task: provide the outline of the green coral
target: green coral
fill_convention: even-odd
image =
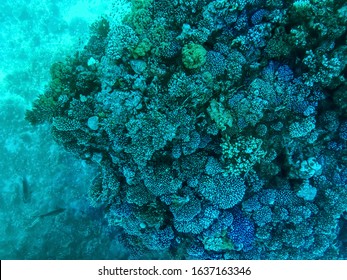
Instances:
[[[132,0],[131,2],[132,6],[131,11],[128,15],[126,15],[123,21],[123,23],[128,24],[133,28],[138,35],[141,34],[145,34],[148,29],[153,21],[152,16],[152,10],[148,7],[150,7],[153,1],[154,0]]]
[[[147,52],[151,49],[152,45],[149,39],[145,38],[139,43],[133,52],[134,59],[135,58],[142,57],[146,55]]]
[[[101,17],[101,18],[92,24],[90,28],[90,31],[93,36],[101,37],[102,38],[106,38],[110,30],[109,22],[108,21],[105,17]]]
[[[145,9],[136,9],[131,12],[124,20],[125,23],[129,23],[132,28],[134,29],[137,34],[143,34],[145,30],[147,30],[153,21],[151,12],[149,10]]]
[[[225,170],[227,174],[239,175],[247,173],[257,163],[266,155],[266,152],[261,148],[262,144],[262,140],[251,136],[247,137],[241,136],[232,141],[227,134],[223,139],[223,143],[221,144],[224,162],[226,163],[226,168]]]
[[[288,22],[293,24],[290,32],[292,37],[291,40],[296,45],[300,47],[307,45],[307,48],[312,47],[326,39],[331,41],[343,35],[346,31],[346,25],[347,21],[346,14],[346,9],[343,5],[343,1],[338,1],[328,0],[324,1],[320,0],[299,0],[294,2],[288,13]],[[309,37],[309,41],[305,39]]]
[[[183,47],[182,54],[182,61],[185,67],[189,69],[195,69],[200,67],[205,64],[206,60],[206,56],[207,52],[203,46],[198,44],[193,43],[189,43]]]
[[[264,50],[267,57],[271,59],[272,58],[277,58],[284,57],[288,56],[291,50],[290,44],[286,42],[286,37],[284,36],[275,36],[269,40]]]
[[[67,59],[66,63],[61,62],[57,62],[52,65],[50,69],[51,79],[49,86],[53,95],[54,99],[56,99],[61,95],[64,93],[69,95],[70,90],[66,85],[71,75],[71,71],[72,71],[71,65],[72,61],[68,60]]]
[[[205,250],[209,251],[213,251],[220,252],[232,250],[234,249],[234,245],[232,241],[226,236],[226,231],[223,231],[222,233],[211,236],[205,237],[205,240],[204,238],[203,243]]]
[[[227,127],[232,127],[233,119],[231,113],[224,108],[223,104],[220,103],[215,100],[212,100],[209,107],[208,108],[208,112],[211,118],[211,119],[215,121],[219,129],[223,130],[222,131],[226,130]]]
[[[34,101],[32,110],[27,110],[25,115],[25,119],[28,121],[33,125],[35,125],[43,123],[46,121],[48,121],[52,120],[53,116],[54,116],[57,109],[57,104],[53,99],[52,97],[49,97],[45,95],[41,95],[38,99]]]
[[[148,9],[151,4],[154,1],[152,0],[133,0],[131,1],[132,5],[132,8],[135,9]]]

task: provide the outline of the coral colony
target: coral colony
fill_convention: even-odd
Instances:
[[[129,258],[204,259],[338,259],[347,257],[347,124],[346,41],[347,9],[346,0],[234,0],[132,0],[131,11],[120,24],[111,24],[110,17],[103,17],[92,25],[89,40],[85,48],[51,67],[51,82],[26,114],[26,119],[33,125],[49,122],[54,140],[79,158],[99,166],[99,172],[91,184],[89,194],[92,205],[103,209],[109,226],[118,230],[118,240],[131,252]]]

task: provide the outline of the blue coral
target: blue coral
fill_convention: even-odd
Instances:
[[[212,178],[205,176],[201,180],[199,189],[201,194],[209,201],[213,202],[221,208],[226,209],[231,208],[237,204],[241,201],[244,195],[245,191],[245,187],[244,183],[242,179],[236,176],[231,175],[227,176],[217,175]]]
[[[199,200],[193,195],[187,195],[186,197],[182,198],[175,198],[173,199],[173,203],[171,204],[170,209],[176,221],[189,221],[191,220],[197,215],[201,212],[201,204]]]
[[[239,209],[235,209],[233,213],[234,219],[231,230],[228,232],[228,236],[232,241],[237,251],[238,250],[247,251],[251,250],[254,244],[255,238],[255,228],[253,222],[249,219],[244,216],[243,215]]]
[[[347,121],[346,121],[342,123],[339,129],[339,135],[341,139],[346,140],[347,140]]]

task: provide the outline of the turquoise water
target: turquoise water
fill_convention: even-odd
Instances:
[[[103,226],[103,215],[96,210],[92,210],[87,199],[88,186],[95,175],[95,168],[84,163],[65,151],[53,141],[48,125],[33,127],[24,120],[25,110],[31,107],[31,103],[44,89],[49,79],[49,68],[52,63],[60,60],[66,55],[82,46],[88,36],[89,25],[104,13],[113,10],[108,1],[48,0],[13,1],[5,0],[0,2],[0,19],[1,23],[0,40],[0,86],[1,90],[0,103],[0,164],[1,168],[0,177],[0,259],[77,259],[117,258],[117,250],[110,234]],[[36,216],[58,208],[65,208],[66,211],[54,217],[48,217],[37,220]],[[29,200],[23,202],[23,177],[28,182]]]
[[[0,259],[346,259],[347,255],[347,67],[347,3],[342,0],[234,0],[130,0],[104,1],[100,0],[36,1],[2,1],[0,5],[0,224]]]

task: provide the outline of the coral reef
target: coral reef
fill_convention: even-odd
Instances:
[[[132,252],[130,258],[152,258],[195,259],[346,259],[346,241],[340,238],[346,228],[347,194],[346,132],[347,128],[345,100],[346,78],[346,5],[344,1],[253,1],[249,0],[157,1],[132,1],[132,12],[122,23],[113,26],[106,24],[107,16],[94,25],[107,27],[96,29],[85,49],[51,68],[52,81],[46,92],[38,98],[27,114],[27,120],[34,124],[46,121],[51,124],[55,139],[78,157],[99,164],[100,173],[93,182],[89,196],[93,205],[103,206],[110,227],[121,232],[120,242]]]

